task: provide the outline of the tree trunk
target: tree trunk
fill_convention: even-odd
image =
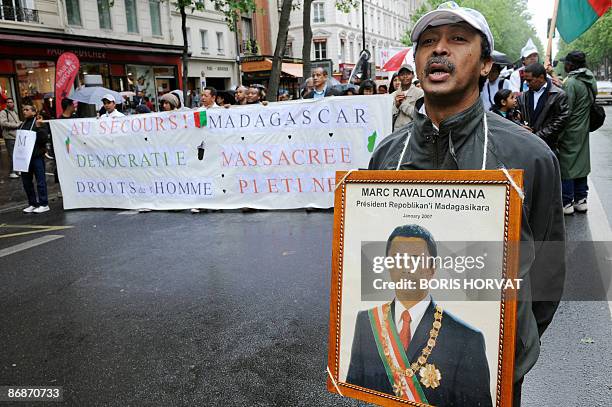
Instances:
[[[188,60],[189,56],[188,51],[188,42],[187,35],[186,18],[185,6],[179,6],[179,9],[181,17],[181,26],[183,42],[182,62],[183,66],[182,82],[183,98],[184,103],[187,103],[188,79]]]
[[[312,39],[311,16],[311,8],[312,0],[304,0],[303,7],[303,45],[302,52],[303,74],[303,79],[310,77],[311,73],[311,58],[310,60],[311,53]]]
[[[292,0],[283,0],[279,24],[279,28],[275,51],[272,66],[267,96],[267,100],[270,102],[277,100],[278,91],[280,80],[283,58],[287,40],[290,16],[292,5]]]

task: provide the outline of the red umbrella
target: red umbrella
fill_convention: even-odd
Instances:
[[[405,48],[396,54],[388,60],[382,68],[382,71],[390,72],[394,72],[398,70],[404,62],[406,56],[411,50],[411,48]]]

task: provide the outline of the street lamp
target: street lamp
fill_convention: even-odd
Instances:
[[[366,50],[365,29],[365,0],[361,0],[362,10],[362,51]]]

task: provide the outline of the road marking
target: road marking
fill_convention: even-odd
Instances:
[[[126,211],[118,212],[117,215],[132,215],[140,213],[136,210],[128,210]]]
[[[27,242],[19,244],[0,250],[0,258],[25,250],[44,244],[48,243],[55,240],[60,239],[64,237],[63,235],[47,235],[45,236],[31,240]]]
[[[75,227],[73,226],[57,226],[35,225],[18,225],[0,224],[0,229],[4,228],[21,229],[34,229],[29,231],[6,234],[0,235],[0,239],[4,238],[13,237],[46,232],[63,230]]]
[[[591,236],[593,242],[608,242],[608,246],[612,241],[612,231],[610,228],[607,216],[593,182],[589,178],[588,209],[586,216]],[[608,287],[607,297],[612,299],[612,287]],[[608,301],[608,305],[611,317],[612,317],[612,301]],[[604,260],[612,258],[612,254],[608,251],[607,255],[603,256]],[[609,270],[610,268],[605,265],[600,265],[600,270]],[[605,277],[602,281],[606,281]]]

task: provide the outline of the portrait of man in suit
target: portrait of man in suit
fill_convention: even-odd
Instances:
[[[346,382],[355,385],[427,405],[463,407],[492,406],[489,366],[487,361],[484,336],[481,332],[453,315],[434,302],[428,290],[419,288],[418,279],[433,279],[435,271],[433,262],[421,261],[412,263],[415,267],[409,268],[390,267],[389,271],[392,282],[411,280],[416,282],[414,289],[396,289],[394,300],[371,309],[359,312],[356,321]],[[387,240],[386,257],[405,256],[424,259],[437,256],[437,245],[430,231],[418,225],[411,224],[396,227]]]

